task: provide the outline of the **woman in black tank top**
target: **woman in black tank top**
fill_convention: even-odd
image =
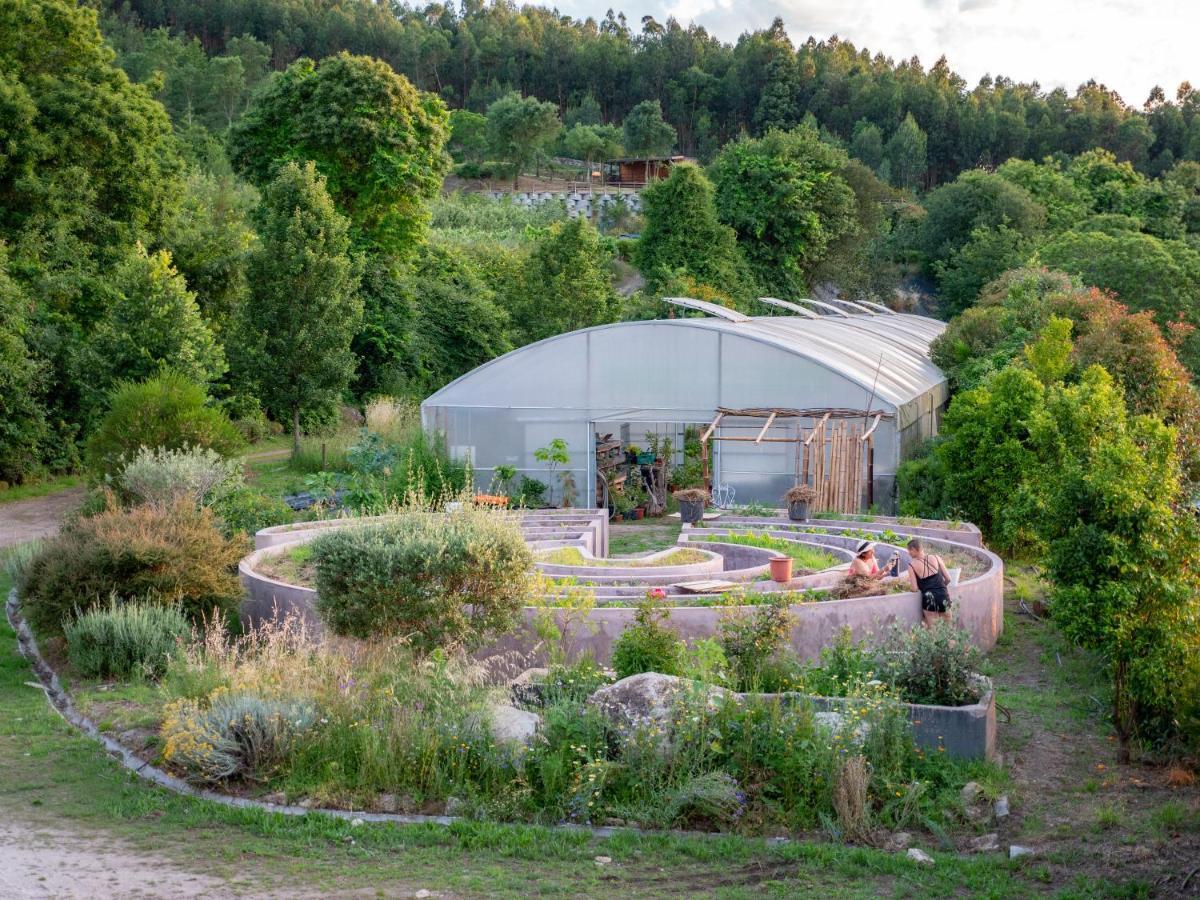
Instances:
[[[951,601],[948,588],[950,581],[949,575],[940,557],[926,554],[920,540],[913,538],[907,545],[910,557],[909,578],[914,590],[921,594],[924,625],[930,626],[939,619],[949,621]]]

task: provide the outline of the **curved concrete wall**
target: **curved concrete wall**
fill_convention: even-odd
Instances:
[[[854,639],[870,641],[894,624],[912,628],[922,622],[920,597],[914,591],[873,597],[801,603],[790,606],[796,622],[791,641],[793,649],[805,660],[818,660],[821,649],[832,642],[843,627],[849,628]],[[974,643],[986,652],[994,647],[1003,627],[1003,561],[987,549],[943,540],[943,545],[976,558],[986,567],[982,574],[962,580],[952,590],[955,622],[969,633]],[[295,611],[319,630],[314,590],[269,579],[255,568],[265,554],[283,552],[279,545],[255,551],[243,560],[238,568],[249,595],[242,612],[251,622]],[[559,620],[572,656],[590,652],[600,663],[610,660],[613,640],[634,621],[635,608],[598,604],[583,621],[573,621],[564,613]],[[719,621],[727,611],[744,607],[678,606],[667,608],[669,624],[687,641],[716,635]],[[526,607],[520,626],[479,654],[519,650],[535,660],[542,656],[532,624],[537,609]],[[835,534],[804,534],[805,542],[844,550],[859,539]],[[795,581],[793,588],[832,586],[842,575],[838,571],[827,571]],[[732,529],[763,528],[763,521],[730,519],[725,522]],[[881,544],[879,554],[884,563],[893,552],[907,559],[906,551]],[[611,588],[619,596],[637,596],[639,584],[631,584],[623,590]],[[783,589],[770,582],[759,582],[754,588],[766,591]],[[681,535],[681,544],[693,543],[686,532]],[[316,535],[312,530],[299,533],[310,539]],[[336,520],[343,525],[355,524],[355,520]]]

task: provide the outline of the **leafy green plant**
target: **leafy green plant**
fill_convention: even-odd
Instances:
[[[211,507],[221,522],[221,529],[228,537],[239,533],[251,535],[262,529],[291,522],[295,515],[291,508],[279,497],[265,494],[247,487],[242,487],[229,493],[214,503]]]
[[[68,657],[74,670],[84,678],[121,678],[144,675],[157,676],[165,669],[169,655],[191,636],[192,627],[187,617],[177,607],[143,603],[122,604],[113,596],[107,606],[99,606],[77,615],[64,624],[63,632],[67,642]]]
[[[780,688],[781,667],[777,663],[784,662],[783,670],[789,668],[783,652],[789,644],[793,622],[787,598],[764,597],[765,602],[753,607],[743,607],[725,612],[719,623],[718,639],[730,666],[730,673],[739,690],[766,691]]]
[[[141,506],[127,510],[112,506],[92,517],[74,520],[55,538],[46,542],[21,572],[17,584],[24,613],[38,633],[57,636],[77,607],[107,601],[113,595],[125,602],[144,601],[166,606],[178,606],[193,623],[217,611],[235,613],[245,595],[235,567],[247,548],[243,541],[223,536],[213,511],[183,500],[167,508]]]
[[[570,463],[570,456],[568,450],[568,446],[562,438],[555,438],[545,447],[537,448],[534,452],[535,459],[547,466],[550,484],[553,484],[558,466],[564,466]],[[551,488],[550,493],[551,502],[553,499],[553,491]],[[564,483],[564,496],[566,486]]]
[[[119,384],[110,397],[109,408],[87,445],[87,459],[92,472],[99,477],[116,474],[126,461],[143,448],[181,449],[185,447],[208,448],[225,457],[234,455],[244,444],[242,437],[227,416],[219,409],[210,405],[204,388],[178,374],[167,372],[140,383]]]
[[[544,503],[544,499],[547,489],[547,485],[539,480],[530,478],[522,475],[518,492],[518,504],[523,507],[534,509],[540,508]]]
[[[317,574],[317,611],[333,633],[364,638],[381,635],[405,636],[422,651],[456,643],[477,647],[489,634],[510,628],[529,593],[532,558],[514,521],[504,516],[466,507],[449,514],[407,510],[384,524],[330,530],[313,541],[313,559]]]
[[[190,447],[175,449],[142,447],[121,469],[115,480],[123,494],[136,503],[144,503],[160,507],[168,507],[182,500],[188,500],[199,506],[216,504],[242,486],[242,469],[239,461],[224,458],[210,448]]]
[[[915,703],[954,706],[972,703],[979,699],[979,689],[973,677],[979,668],[980,654],[967,633],[939,620],[931,628],[919,627],[906,631],[896,627],[890,634],[881,652],[876,657],[880,677],[895,686],[907,702]]]
[[[666,623],[668,613],[653,597],[648,595],[638,604],[633,624],[624,629],[613,644],[612,655],[612,666],[618,679],[645,672],[655,672],[668,675],[680,675],[684,643]]]

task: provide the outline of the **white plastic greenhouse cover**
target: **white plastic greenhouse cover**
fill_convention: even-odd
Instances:
[[[786,316],[747,317],[744,321],[705,317],[616,323],[558,335],[518,349],[474,369],[427,398],[424,405],[432,407],[496,407],[587,408],[586,375],[567,371],[588,364],[576,354],[566,357],[544,353],[557,342],[574,342],[595,332],[622,331],[627,334],[606,336],[608,345],[617,344],[628,349],[632,367],[638,358],[652,359],[656,352],[671,353],[688,344],[684,330],[729,336],[768,345],[807,360],[858,385],[896,409],[931,394],[934,407],[946,399],[945,375],[929,360],[929,345],[945,329],[945,323],[914,314],[831,316],[814,319]],[[520,365],[522,356],[528,356],[528,366],[537,368],[519,382],[540,384],[539,403],[530,404],[530,397],[510,397],[499,403],[491,376],[502,371],[511,377],[513,365]],[[691,360],[673,360],[669,371],[683,380],[690,376],[688,362],[702,367],[710,362],[700,354]],[[669,349],[661,348],[663,328],[682,331]],[[765,386],[771,383],[770,363],[764,362],[764,371],[757,374]],[[564,371],[543,371],[550,364]],[[818,397],[809,406],[821,406]],[[570,397],[578,389],[580,397]]]

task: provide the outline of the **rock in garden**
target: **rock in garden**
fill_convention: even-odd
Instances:
[[[1009,854],[1010,859],[1014,859],[1020,857],[1033,855],[1037,852],[1033,848],[1016,845],[1010,845]]]
[[[965,850],[971,853],[977,853],[994,852],[1000,850],[999,835],[993,832],[970,839],[967,843]]]
[[[1006,795],[1002,795],[995,800],[994,809],[994,814],[999,819],[1009,816],[1009,802]]]
[[[969,806],[975,803],[982,796],[982,789],[978,783],[971,781],[963,786],[960,793],[961,800],[964,806]]]
[[[550,672],[546,667],[528,669],[520,674],[510,683],[510,692],[513,703],[519,705],[541,707],[544,703],[544,687],[543,682]]]
[[[607,856],[594,856],[594,862],[598,865],[602,866],[610,864],[612,861],[611,857]]]
[[[923,851],[918,848],[910,848],[906,855],[908,859],[920,865],[930,866],[934,864],[933,858]]]
[[[465,803],[459,798],[451,796],[446,799],[444,809],[444,814],[448,816],[454,816],[461,815],[465,809]]]
[[[822,711],[814,713],[813,718],[815,723],[833,733],[839,732],[842,728],[844,722],[844,718],[840,713],[832,711]]]
[[[377,796],[375,805],[377,810],[387,813],[395,813],[399,811],[399,801],[396,794],[384,793]]]
[[[350,820],[350,827],[360,827],[364,825],[364,820],[360,818],[356,817]]]
[[[665,738],[670,732],[676,703],[685,685],[690,689],[693,683],[673,676],[656,673],[640,673],[600,688],[588,698],[587,703],[598,709],[609,721],[622,737],[626,738],[643,729],[657,729]],[[705,692],[709,705],[713,707],[734,695],[721,688],[712,685],[696,688]]]
[[[287,800],[286,795],[282,792],[276,792],[265,795],[261,798],[263,802],[275,805],[286,805]]]
[[[514,746],[527,746],[537,732],[541,719],[538,714],[507,705],[498,705],[491,709],[489,715],[489,727],[492,738],[498,744]]]
[[[418,900],[424,900],[433,896],[432,892],[427,889],[421,889],[415,892],[414,897]]]
[[[911,834],[907,832],[896,832],[889,837],[885,844],[884,849],[890,852],[898,852],[902,850],[906,850],[911,842]]]

